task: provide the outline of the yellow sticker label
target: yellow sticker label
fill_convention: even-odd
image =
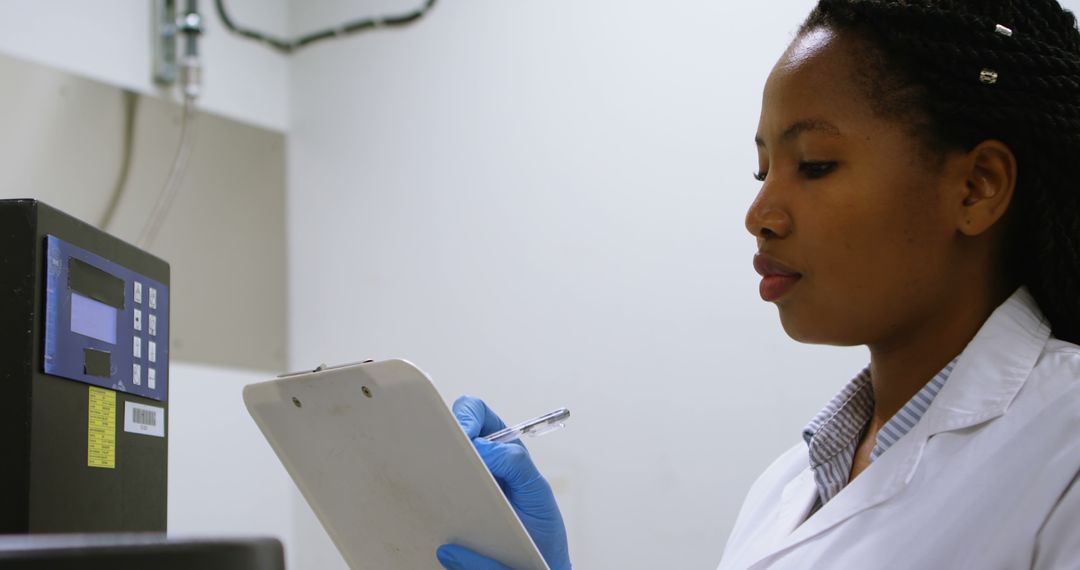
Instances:
[[[115,468],[116,428],[116,392],[91,386],[89,390],[88,441],[88,450],[87,455],[89,467]]]

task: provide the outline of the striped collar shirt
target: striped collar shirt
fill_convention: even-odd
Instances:
[[[830,500],[848,483],[855,452],[860,441],[868,428],[874,408],[874,397],[869,366],[842,389],[816,417],[804,428],[803,437],[809,448],[810,465],[814,474],[819,496],[816,509]],[[948,364],[932,379],[879,430],[870,458],[873,462],[898,440],[910,431],[925,413],[947,380],[957,362],[958,358]]]

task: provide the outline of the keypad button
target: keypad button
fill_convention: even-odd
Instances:
[[[143,288],[142,283],[136,281],[134,284],[134,302],[142,304],[143,299]]]
[[[149,334],[152,336],[156,336],[157,332],[157,316],[154,314],[148,314],[149,323],[148,321],[149,329]]]
[[[151,309],[157,309],[157,290],[153,287],[149,287],[149,297],[148,304]]]
[[[134,323],[133,323],[135,331],[142,331],[142,311],[139,309],[134,309]]]
[[[141,385],[142,381],[141,374],[141,365],[136,362],[133,366],[133,377],[132,375],[134,385]]]
[[[156,341],[148,341],[148,360],[152,363],[156,362]]]
[[[147,368],[147,382],[148,388],[152,390],[156,389],[156,371],[153,367]]]
[[[134,358],[142,358],[142,342],[141,338],[137,336],[133,338],[133,354]]]

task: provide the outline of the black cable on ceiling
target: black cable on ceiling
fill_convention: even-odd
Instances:
[[[214,0],[219,17],[229,31],[244,37],[264,43],[283,53],[288,54],[319,41],[347,36],[374,29],[383,28],[404,27],[421,19],[434,5],[437,0],[426,0],[422,6],[414,11],[398,15],[360,19],[347,22],[339,26],[310,33],[294,39],[285,39],[245,27],[237,25],[228,14],[223,0]]]

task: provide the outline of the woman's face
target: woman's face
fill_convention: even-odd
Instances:
[[[792,338],[806,342],[846,345],[885,343],[917,332],[963,288],[955,273],[958,206],[950,199],[957,177],[947,157],[933,157],[918,144],[911,127],[899,120],[879,117],[872,107],[857,54],[866,47],[859,41],[820,27],[798,38],[776,65],[765,86],[757,139],[761,188],[746,217],[746,227],[757,239],[760,254],[754,264],[763,277],[761,295],[778,306],[782,324]]]

